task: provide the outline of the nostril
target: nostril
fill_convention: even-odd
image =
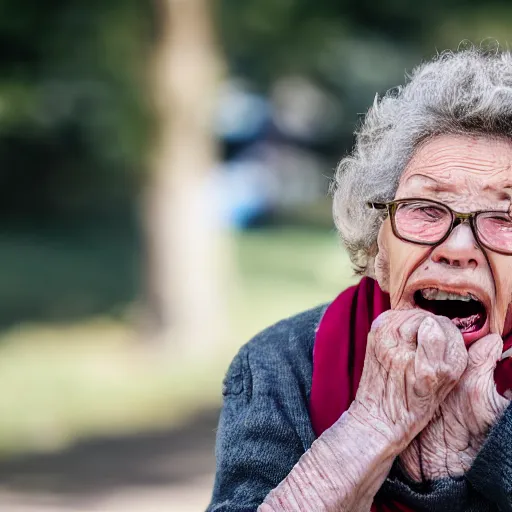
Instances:
[[[474,269],[478,266],[477,261],[474,259],[463,260],[459,259],[452,259],[445,257],[439,257],[435,262],[443,264],[452,267],[459,268],[463,267],[466,268],[466,267]]]
[[[474,269],[481,264],[485,264],[485,257],[472,232],[470,227],[466,222],[456,226],[450,235],[441,243],[435,246],[432,252],[431,257],[432,261],[452,268],[463,269]]]
[[[455,266],[456,267],[460,266],[460,264],[459,260],[449,260],[448,258],[444,257],[439,257],[437,261],[439,263],[451,266]]]

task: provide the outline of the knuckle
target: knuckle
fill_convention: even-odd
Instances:
[[[415,337],[417,333],[417,327],[410,321],[406,321],[401,323],[397,326],[397,333],[400,338],[405,340],[409,340]]]
[[[371,327],[371,331],[379,331],[389,320],[389,318],[393,316],[396,312],[392,310],[389,310],[382,313],[376,318],[373,321]]]
[[[423,369],[422,379],[423,379],[433,387],[440,385],[443,383],[453,383],[459,380],[459,374],[453,367],[442,362],[439,362],[432,365],[428,366]]]
[[[433,320],[436,321],[439,326],[444,330],[450,330],[453,328],[457,329],[456,328],[452,322],[447,317],[443,316],[437,316],[434,318],[433,316]]]
[[[438,377],[441,382],[445,385],[452,386],[456,384],[459,381],[460,377],[460,373],[457,372],[452,369],[446,369],[441,373],[440,373]]]
[[[439,361],[435,366],[435,371],[440,375],[446,376],[447,377],[451,377],[452,375],[456,375],[456,371],[453,365],[447,364],[447,363],[443,361]]]
[[[392,361],[396,359],[396,355],[392,354],[392,347],[385,343],[380,343],[375,346],[375,350],[373,351],[373,355],[380,364],[386,368],[390,367]]]
[[[442,374],[449,382],[457,382],[460,376],[460,372],[456,371],[452,368],[448,368],[450,369],[445,369]]]

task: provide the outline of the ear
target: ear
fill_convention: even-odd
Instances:
[[[377,239],[377,253],[374,260],[374,275],[380,287],[383,291],[389,292],[389,253],[387,243],[389,239],[389,223],[385,220],[380,227]]]

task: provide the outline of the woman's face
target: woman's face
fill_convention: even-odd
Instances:
[[[390,219],[386,218],[381,227],[378,239],[379,250],[375,264],[376,276],[381,287],[389,292],[393,309],[421,308],[452,319],[461,330],[467,345],[490,332],[505,335],[512,331],[512,256],[502,255],[479,246],[468,223],[459,224],[445,241],[435,246],[423,246],[402,241],[393,234]],[[443,135],[431,139],[419,147],[402,175],[395,199],[420,197],[440,201],[459,213],[481,210],[498,210],[512,212],[512,141],[481,136]],[[467,303],[455,297],[469,295],[478,298],[485,308],[484,317],[478,327],[464,327],[471,315],[464,313]]]

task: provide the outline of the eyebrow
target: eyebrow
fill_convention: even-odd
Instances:
[[[420,173],[416,173],[408,177],[404,182],[407,183],[413,181],[416,177],[417,181],[421,181],[421,185],[433,192],[440,192],[447,191],[451,188],[449,183],[442,183],[428,175]],[[491,192],[497,195],[499,200],[512,200],[512,183],[507,183],[506,185],[498,190],[494,189],[489,185],[484,185],[483,190]]]
[[[507,185],[502,188],[502,189],[495,191],[499,196],[499,200],[509,200],[509,202],[512,198],[512,184],[507,184]],[[484,191],[493,191],[491,190],[489,185],[485,185],[487,186],[484,186]]]
[[[405,183],[408,183],[412,181],[421,181],[421,184],[427,188],[433,191],[441,191],[446,189],[446,187],[443,187],[440,182],[429,176],[421,173],[416,173],[406,178]]]

